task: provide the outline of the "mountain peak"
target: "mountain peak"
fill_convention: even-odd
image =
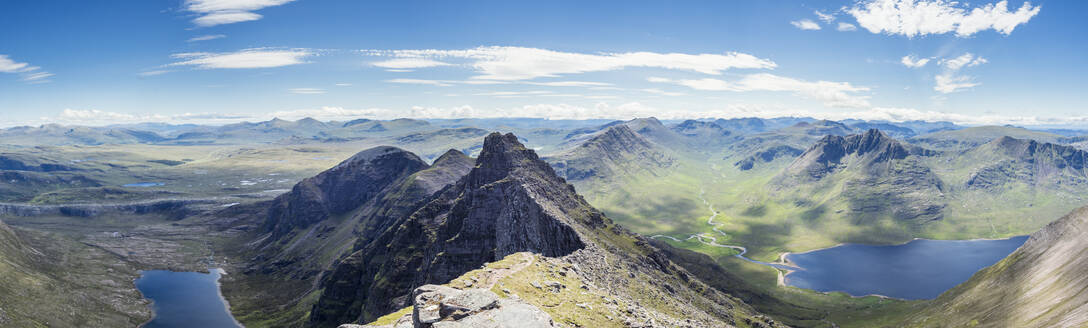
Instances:
[[[281,237],[296,228],[305,227],[334,215],[345,213],[360,206],[368,200],[374,197],[384,188],[404,176],[410,175],[428,167],[417,155],[395,147],[381,146],[362,151],[332,168],[312,177],[303,180],[295,185],[290,192],[281,195],[272,201],[263,229],[273,232],[274,239]]]

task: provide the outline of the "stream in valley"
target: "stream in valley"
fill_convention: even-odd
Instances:
[[[742,246],[721,244],[717,238],[729,236],[714,221],[719,214],[704,197],[705,191],[701,191],[699,198],[712,214],[706,222],[718,236],[711,233],[694,234],[681,238],[665,235],[652,235],[654,239],[663,238],[679,242],[694,239],[708,246],[736,249],[740,254],[734,255],[747,261],[790,271],[783,280],[786,285],[826,292],[839,291],[855,296],[876,295],[902,299],[932,299],[949,289],[969,279],[974,273],[999,261],[1010,254],[1027,240],[1028,236],[1019,236],[1005,239],[951,240],[935,240],[917,239],[901,245],[876,245],[846,244],[818,250],[784,256],[785,262],[770,263],[751,259],[745,256],[747,249]]]

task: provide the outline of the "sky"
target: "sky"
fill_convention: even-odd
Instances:
[[[85,1],[19,0],[0,2],[0,126],[55,123],[88,125],[145,122],[218,124],[274,118],[295,119],[518,117],[565,119],[656,117],[664,119],[801,116],[834,119],[951,121],[966,124],[1088,127],[1088,108],[1084,96],[1088,66],[1088,20],[1083,19],[1088,1],[1009,1],[879,0],[815,1],[466,1],[248,0]]]

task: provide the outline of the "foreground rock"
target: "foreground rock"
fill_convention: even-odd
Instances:
[[[514,298],[502,298],[487,289],[473,289],[461,290],[439,285],[426,285],[415,289],[412,312],[404,315],[388,325],[364,325],[348,324],[340,325],[339,328],[455,328],[459,327],[490,328],[543,328],[556,327],[549,315],[535,306]]]

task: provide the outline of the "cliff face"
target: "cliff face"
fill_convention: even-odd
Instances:
[[[925,327],[933,326],[956,327],[970,326],[987,327],[1082,327],[1088,324],[1088,273],[1088,207],[1078,209],[1031,235],[1027,242],[1016,251],[998,263],[979,272],[966,282],[944,293],[923,311],[910,317],[903,325]]]
[[[279,239],[293,230],[306,228],[333,215],[343,214],[357,208],[380,193],[385,188],[399,179],[426,168],[427,164],[413,154],[393,147],[375,147],[361,152],[333,168],[298,183],[287,193],[276,198],[270,206],[267,218],[261,229],[272,232],[272,240]]]
[[[836,171],[846,164],[847,155],[858,158],[856,165],[868,171],[876,170],[882,164],[906,158],[912,153],[899,142],[874,129],[862,134],[845,136],[827,135],[807,150],[792,164],[786,169],[792,174],[817,180]]]
[[[573,190],[554,174],[551,168],[518,142],[514,135],[491,134],[485,140],[483,148],[474,168],[455,184],[443,189],[401,223],[385,231],[341,262],[327,280],[325,291],[312,312],[312,321],[320,325],[331,325],[356,321],[365,322],[406,305],[407,297],[414,288],[427,283],[442,283],[487,263],[518,251],[529,251],[550,256],[561,256],[583,247],[584,243],[571,227],[572,219],[565,211],[580,210],[583,205],[572,198]]]

